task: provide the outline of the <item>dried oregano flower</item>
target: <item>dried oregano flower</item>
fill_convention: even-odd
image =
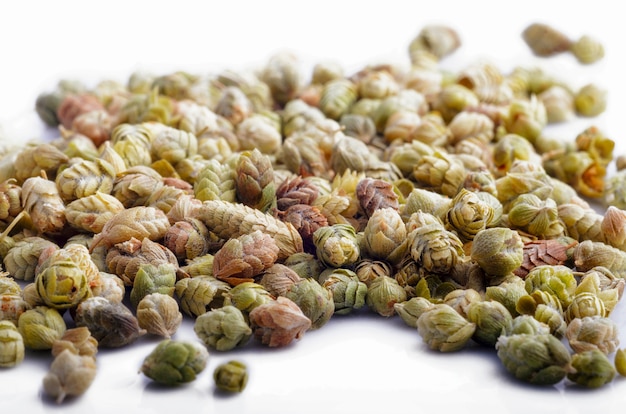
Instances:
[[[574,318],[594,317],[592,316],[603,317],[608,316],[604,303],[596,294],[589,292],[580,292],[573,295],[571,302],[564,312],[564,317],[567,323],[571,322]]]
[[[502,276],[511,272],[517,268],[522,264],[523,256],[523,242],[520,235],[514,230],[503,227],[496,227],[482,230],[477,233],[474,238],[471,245],[471,258],[476,261],[487,274],[495,276]]]
[[[17,153],[14,161],[15,177],[21,186],[28,178],[41,176],[42,171],[49,177],[53,177],[60,166],[68,162],[69,157],[54,145],[50,143],[40,143],[42,144],[27,145]]]
[[[112,195],[97,191],[96,193],[88,196],[82,197],[67,204],[65,210],[65,215],[68,223],[74,228],[80,231],[85,231],[97,234],[101,232],[105,224],[117,213],[125,209],[123,204],[116,198]]]
[[[66,330],[66,324],[61,314],[56,309],[45,306],[37,306],[32,309],[25,311],[19,318],[17,327],[24,340],[24,345],[27,349],[38,350],[47,350],[51,349],[55,340],[60,339]]]
[[[409,327],[417,328],[417,321],[420,316],[431,309],[436,305],[424,297],[413,297],[403,302],[394,303],[394,310]]]
[[[318,259],[328,266],[335,267],[340,267],[354,264],[360,256],[360,249],[355,230],[351,225],[345,224],[336,224],[331,226],[321,227],[313,233],[313,241],[315,245]]]
[[[500,336],[496,344],[497,355],[507,371],[518,379],[522,381],[537,385],[553,385],[564,379],[570,370],[571,356],[564,344],[552,334],[515,334]]]
[[[622,277],[626,274],[626,252],[601,242],[596,242],[589,240],[584,240],[577,245],[574,249],[573,255],[576,268],[579,271],[585,272],[595,267],[604,267],[615,274],[615,276]]]
[[[378,209],[371,215],[363,232],[363,249],[369,257],[376,259],[386,260],[393,264],[399,263],[405,255],[408,247],[406,242],[407,238],[407,234],[406,227],[399,212],[396,209],[389,207]]]
[[[22,336],[13,322],[8,320],[0,320],[0,368],[9,368],[17,366],[24,360],[25,352],[25,346]]]
[[[179,309],[178,301],[170,295],[158,292],[154,292],[147,295],[142,298],[137,305],[136,310],[136,315],[139,327],[146,330],[147,333],[159,336],[168,339],[176,333],[182,322],[183,316]]]
[[[333,295],[331,291],[312,278],[306,278],[298,281],[291,286],[284,296],[293,301],[302,310],[303,314],[311,320],[311,325],[310,330],[319,329],[329,321],[335,310]]]
[[[127,208],[145,205],[149,197],[163,186],[163,177],[153,169],[144,165],[132,166],[117,174],[113,183],[110,193],[122,203]]]
[[[174,266],[168,263],[156,266],[148,263],[140,266],[134,279],[132,288],[129,295],[130,303],[136,308],[141,300],[146,296],[153,293],[160,293],[172,296],[174,295],[176,279],[176,270]]]
[[[145,358],[140,368],[140,372],[155,382],[168,386],[176,386],[194,381],[197,377],[206,367],[209,357],[209,353],[205,347],[199,343],[166,339],[160,342]]]
[[[486,286],[484,296],[486,300],[494,300],[503,304],[511,314],[514,317],[518,315],[517,304],[521,297],[528,294],[524,280],[519,277],[511,277],[498,285],[490,286]]]
[[[494,346],[501,335],[507,335],[511,330],[513,317],[506,307],[502,303],[492,300],[471,302],[467,310],[467,317],[468,321],[474,323],[476,328],[472,338],[480,344],[488,346]]]
[[[126,209],[115,214],[104,226],[101,233],[98,233],[94,238],[91,248],[91,250],[103,242],[107,247],[127,241],[134,237],[139,240],[146,238],[154,241],[163,238],[167,230],[170,226],[169,220],[163,211],[150,207],[139,206]]]
[[[204,342],[207,347],[213,348],[219,351],[228,351],[246,344],[252,336],[252,331],[242,311],[232,305],[225,305],[223,307],[211,310],[197,317],[194,323],[194,331],[200,340]]]
[[[260,284],[252,282],[243,282],[231,288],[230,290],[223,294],[224,301],[224,305],[233,305],[246,314],[248,314],[255,308],[263,304],[273,301],[276,297],[272,296],[265,287]]]
[[[276,263],[263,272],[258,283],[264,287],[270,294],[276,297],[279,296],[284,296],[294,284],[302,279],[298,273],[285,264]]]
[[[58,309],[67,309],[75,306],[84,299],[91,295],[89,284],[85,271],[75,262],[69,259],[63,260],[48,259],[41,267],[35,278],[35,282],[38,294],[46,305]]]
[[[139,269],[142,265],[149,264],[156,266],[168,264],[174,267],[174,271],[177,272],[177,276],[184,276],[178,274],[185,271],[179,270],[178,261],[175,255],[167,247],[148,238],[138,239],[132,237],[128,240],[114,245],[108,249],[105,258],[107,269],[121,278],[126,286],[133,286],[136,275]]]
[[[22,205],[24,209],[29,215],[36,229],[41,233],[54,235],[61,233],[64,228],[67,221],[65,215],[65,205],[62,199],[55,183],[43,177],[32,177],[25,180],[22,186]]]
[[[84,300],[78,305],[74,319],[77,327],[85,326],[89,329],[92,335],[98,342],[99,347],[114,348],[125,346],[133,342],[147,332],[138,325],[137,318],[127,306],[119,302],[112,302],[102,297],[93,297]]]
[[[549,25],[541,23],[533,23],[526,27],[522,33],[522,38],[534,54],[538,56],[545,57],[551,56],[571,50],[572,42],[568,36]]]
[[[387,318],[395,314],[394,304],[401,303],[407,300],[407,294],[405,290],[394,278],[387,276],[382,276],[377,278],[376,278],[369,283],[366,296],[366,303],[369,308],[376,313]]]
[[[217,366],[213,373],[213,377],[216,387],[220,390],[233,393],[238,392],[242,392],[246,387],[248,379],[248,374],[246,365],[241,362],[234,360],[232,360]]]
[[[85,160],[81,160],[61,170],[56,177],[55,183],[63,200],[67,203],[83,197],[90,196],[99,192],[107,194],[111,192],[116,174],[116,172],[110,163],[101,159],[97,159],[93,161]]]
[[[579,318],[575,318],[569,321],[565,334],[565,336],[571,348],[576,352],[580,352],[597,349],[608,355],[614,352],[619,347],[618,327],[616,323],[607,317],[599,316],[586,316]]]
[[[567,379],[579,385],[589,388],[598,388],[612,381],[616,374],[616,369],[608,358],[606,354],[597,349],[585,351],[576,353],[572,356],[571,363],[572,370],[567,375]]]
[[[276,189],[274,181],[274,172],[271,161],[268,155],[262,154],[256,147],[254,150],[241,152],[239,156],[235,168],[235,187],[237,200],[243,204],[264,212],[275,206],[276,200]]]
[[[536,290],[540,290],[554,295],[559,301],[564,310],[569,306],[573,299],[577,285],[577,281],[572,270],[564,265],[551,266],[546,265],[536,267],[529,272],[525,279],[526,288],[527,292],[531,293]]]
[[[57,356],[66,349],[77,355],[95,357],[98,351],[98,343],[87,327],[78,327],[67,329],[61,338],[54,341],[51,350],[53,358]]]
[[[279,248],[271,236],[258,229],[250,233],[242,235],[238,237],[229,239],[214,255],[213,268],[213,276],[230,284],[235,285],[242,282],[250,282],[254,281],[254,277],[259,275],[274,264],[278,258]]]
[[[79,396],[85,393],[91,385],[96,375],[97,368],[95,358],[91,356],[84,356],[70,352],[70,350],[66,349],[55,357],[48,372],[43,379],[43,388],[46,394],[55,399],[56,403],[61,403],[69,396]]]
[[[462,349],[471,339],[474,334],[476,327],[474,323],[470,322],[464,318],[450,306],[446,304],[440,303],[425,311],[419,316],[416,323],[418,332],[429,348],[443,352],[454,352]]]
[[[461,44],[461,40],[459,35],[453,28],[442,25],[429,25],[422,28],[416,36],[411,42],[409,46],[409,54],[413,63],[416,63],[420,51],[425,51],[430,53],[438,59],[442,59],[457,50]]]
[[[364,306],[366,302],[367,286],[364,282],[360,281],[356,273],[348,269],[342,268],[336,269],[327,269],[321,273],[318,280],[321,285],[332,293],[334,305],[334,313],[341,315],[347,314],[356,309],[359,309]]]
[[[292,341],[301,339],[304,334],[311,326],[311,320],[303,314],[302,310],[291,300],[285,297],[280,297],[257,306],[249,312],[250,324],[255,338],[261,341],[261,343],[270,347],[283,347],[289,345]]]
[[[463,242],[471,241],[478,232],[486,228],[492,224],[494,213],[493,207],[481,199],[479,195],[475,192],[463,188],[453,197],[451,206],[446,216],[446,223],[450,230],[454,231]]]
[[[528,334],[532,335],[543,334],[550,334],[550,330],[548,326],[544,323],[539,321],[530,315],[519,315],[514,317],[511,326],[510,335],[521,334]]]
[[[229,284],[214,277],[207,275],[181,279],[176,282],[175,287],[175,294],[180,304],[180,309],[186,314],[193,317],[197,317],[212,309],[221,307],[225,301],[224,295],[228,293],[232,288]]]
[[[237,198],[235,182],[236,177],[234,168],[228,164],[220,162],[213,158],[206,163],[198,173],[193,185],[195,198],[201,201],[212,200],[221,200],[231,202],[235,202]]]
[[[209,230],[219,237],[226,239],[236,238],[242,235],[251,233],[255,230],[259,230],[271,236],[279,249],[278,260],[282,260],[295,253],[303,252],[302,238],[295,228],[290,223],[285,223],[267,214],[243,204],[226,202],[219,200],[209,200],[202,203],[195,217],[203,221]]]

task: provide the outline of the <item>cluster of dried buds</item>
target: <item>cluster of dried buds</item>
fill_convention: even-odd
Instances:
[[[619,372],[625,372],[615,324],[609,316],[622,295],[626,273],[626,211],[614,206],[601,215],[585,200],[606,198],[607,167],[613,159],[614,142],[592,125],[569,142],[544,136],[548,124],[601,114],[606,102],[605,91],[590,84],[576,90],[537,68],[519,67],[507,74],[487,63],[471,65],[454,74],[440,69],[439,61],[461,46],[457,32],[444,26],[425,27],[409,45],[409,69],[388,65],[369,66],[351,75],[330,61],[315,65],[308,82],[294,54],[274,54],[257,73],[226,71],[206,77],[177,72],[161,76],[134,72],[125,85],[108,79],[91,88],[67,80],[38,98],[36,108],[42,120],[60,130],[60,138],[7,151],[0,184],[0,253],[6,273],[0,279],[0,363],[6,367],[21,363],[25,348],[57,352],[45,389],[58,399],[84,392],[95,372],[92,355],[84,357],[82,348],[123,347],[147,335],[161,336],[164,342],[144,362],[142,372],[164,385],[191,381],[206,366],[207,352],[173,339],[184,318],[192,318],[197,337],[207,348],[225,351],[248,344],[250,337],[269,347],[286,347],[310,330],[322,328],[334,315],[353,314],[362,307],[387,318],[398,314],[433,350],[454,351],[473,343],[495,348],[505,367],[523,381],[549,385],[564,379],[592,387],[610,382],[616,371],[606,356],[615,352]],[[215,373],[226,388],[240,390],[248,379],[238,362]],[[565,349],[564,337],[575,353]]]

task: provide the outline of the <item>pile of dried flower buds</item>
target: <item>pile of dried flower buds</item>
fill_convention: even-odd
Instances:
[[[606,107],[606,91],[590,83],[576,90],[538,68],[517,67],[508,74],[487,62],[468,66],[453,74],[438,64],[461,45],[458,33],[446,26],[426,26],[410,41],[408,69],[390,65],[367,66],[350,75],[331,61],[316,64],[308,80],[293,53],[278,53],[256,72],[225,71],[210,75],[133,73],[125,84],[105,79],[91,89],[76,81],[60,81],[55,90],[40,94],[35,107],[42,121],[59,130],[59,138],[5,151],[0,166],[0,250],[4,271],[0,280],[0,367],[14,367],[24,360],[24,349],[51,351],[54,358],[43,389],[57,401],[85,392],[95,375],[95,356],[98,348],[120,348],[153,334],[164,339],[145,360],[140,371],[153,380],[169,386],[191,381],[207,366],[208,350],[229,351],[255,340],[269,347],[285,347],[333,318],[364,307],[384,317],[400,316],[433,349],[450,353],[472,344],[493,348],[506,370],[523,382],[552,385],[564,380],[587,387],[600,387],[626,371],[626,351],[620,349],[616,324],[609,316],[622,296],[626,274],[626,210],[623,179],[613,182],[607,175],[615,143],[592,125],[569,141],[547,138],[543,130],[550,124],[601,114]],[[247,381],[245,365],[235,361],[215,372],[218,387],[241,392]],[[604,55],[597,42],[586,41],[574,47],[582,63],[591,63]],[[173,339],[184,318],[191,318],[200,344]],[[547,39],[544,26],[523,33],[535,52],[542,46],[529,42]],[[605,215],[591,207],[590,198],[607,207]]]

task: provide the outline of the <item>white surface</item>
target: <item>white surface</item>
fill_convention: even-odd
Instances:
[[[441,64],[454,71],[483,57],[503,68],[536,64],[581,86],[592,81],[609,89],[609,108],[598,118],[578,120],[572,127],[555,129],[553,133],[569,141],[586,126],[595,125],[618,143],[616,154],[624,152],[624,122],[621,113],[625,94],[624,43],[626,31],[618,1],[533,1],[515,2],[487,1],[316,1],[306,2],[250,1],[198,2],[186,1],[125,1],[98,2],[64,1],[25,1],[0,4],[0,124],[10,142],[38,138],[43,130],[32,110],[37,93],[52,88],[60,78],[115,79],[124,81],[134,69],[149,69],[161,74],[180,69],[195,73],[212,73],[224,68],[256,67],[278,49],[291,49],[305,61],[338,60],[349,72],[366,64],[386,61],[407,62],[407,44],[426,23],[443,23],[458,29],[464,46]],[[306,333],[302,340],[285,349],[268,349],[253,342],[237,352],[211,354],[209,365],[194,383],[175,389],[158,388],[137,372],[142,360],[158,341],[144,337],[131,346],[116,350],[102,350],[98,355],[99,374],[85,395],[58,408],[41,397],[41,380],[51,360],[47,353],[28,353],[25,363],[14,369],[0,371],[0,411],[7,412],[123,412],[152,413],[181,410],[197,413],[353,413],[458,411],[513,413],[532,412],[621,413],[626,403],[626,380],[620,377],[601,389],[589,391],[566,386],[535,388],[514,381],[505,373],[493,350],[478,347],[447,355],[428,351],[416,331],[405,326],[398,317],[386,319],[365,311],[343,317],[336,316],[320,330]],[[603,41],[607,54],[603,61],[585,68],[568,55],[547,59],[534,59],[519,34],[533,20],[549,23],[575,38],[586,33]],[[214,394],[212,369],[232,356],[246,362],[250,369],[250,381],[244,393],[228,397]],[[626,310],[621,302],[613,315],[620,328],[622,344],[626,347]],[[174,338],[196,340],[189,318]]]

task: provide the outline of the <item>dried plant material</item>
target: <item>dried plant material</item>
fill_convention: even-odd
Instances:
[[[67,94],[60,103],[57,110],[57,117],[64,128],[71,129],[74,121],[79,115],[96,110],[104,109],[103,105],[94,95],[86,93],[79,94]]]
[[[48,372],[43,379],[43,388],[46,394],[55,399],[56,402],[60,404],[69,396],[79,396],[83,394],[88,390],[96,376],[97,367],[95,359],[91,356],[83,356],[73,353],[66,349],[61,352],[53,361]]]
[[[619,345],[618,326],[614,321],[606,317],[598,316],[587,316],[585,317],[572,319],[569,323],[565,334],[567,341],[574,351],[578,353],[595,349],[600,351],[608,355],[616,351]]]
[[[116,173],[112,165],[108,162],[101,159],[97,159],[93,161],[82,160],[72,164],[58,173],[55,181],[61,196],[65,203],[68,203],[86,196],[90,196],[98,192],[107,193],[111,192]]]
[[[111,194],[117,198],[127,208],[145,205],[150,196],[163,186],[163,177],[150,167],[141,165],[128,168],[124,171],[116,175],[115,181],[111,190]]]
[[[598,266],[606,268],[617,276],[623,278],[626,274],[626,252],[601,242],[596,242],[589,240],[585,240],[576,245],[573,253],[574,263],[577,270],[584,272],[588,271]]]
[[[604,47],[601,42],[588,35],[584,35],[570,45],[570,51],[581,64],[592,64],[600,60],[604,57],[605,53]]]
[[[274,179],[274,173],[272,164],[270,158],[256,149],[249,151],[245,151],[240,154],[235,167],[235,187],[237,200],[243,204],[261,211],[266,212],[271,208],[275,206],[276,200],[275,194],[276,190]]]
[[[176,282],[175,287],[175,295],[179,302],[181,310],[186,314],[192,317],[197,317],[213,309],[221,307],[226,301],[226,296],[230,293],[231,287],[228,283],[211,276],[203,275],[182,279]]]
[[[365,251],[371,258],[385,260],[393,264],[399,264],[405,256],[408,248],[406,227],[397,209],[390,207],[376,209],[370,217],[363,232],[363,246]]]
[[[66,224],[67,220],[65,216],[65,204],[62,199],[55,183],[43,177],[32,177],[25,180],[22,186],[22,204],[23,208],[29,215],[35,227],[40,233],[53,235],[62,233]]]
[[[133,342],[147,332],[139,326],[137,319],[129,308],[122,303],[115,302],[111,302],[104,298],[100,297],[93,297],[84,300],[78,305],[74,319],[77,327],[85,326],[89,329],[92,335],[98,342],[98,347],[109,348],[116,348],[125,346]]]
[[[371,217],[374,212],[378,209],[385,208],[399,209],[398,195],[395,192],[392,184],[383,180],[369,178],[365,178],[360,180],[356,188],[356,195],[363,210],[368,217]]]
[[[283,211],[294,205],[301,204],[311,205],[318,196],[320,192],[318,187],[310,180],[305,179],[301,176],[297,176],[291,179],[287,179],[280,184],[276,190],[277,209]]]
[[[278,257],[279,249],[273,238],[269,235],[259,230],[256,230],[251,233],[243,235],[229,240],[218,250],[214,256],[213,269],[213,275],[217,278],[233,285],[244,282],[253,282],[255,277],[273,265],[276,261]]]
[[[431,349],[443,352],[454,352],[463,349],[473,336],[477,326],[464,318],[450,306],[446,304],[440,303],[432,306],[421,313],[416,322],[417,330],[424,342]]]
[[[209,232],[205,225],[198,219],[189,218],[187,220],[174,223],[168,230],[165,235],[163,241],[164,246],[168,248],[177,257],[179,261],[191,260],[197,257],[203,256],[208,253],[211,246]]]
[[[459,35],[453,28],[443,25],[427,25],[421,29],[415,38],[411,42],[409,46],[409,54],[413,63],[419,62],[419,52],[427,52],[433,55],[437,60],[445,57],[457,50],[461,44],[461,40]]]
[[[168,339],[176,333],[182,322],[183,316],[179,309],[178,301],[171,295],[155,292],[147,295],[142,298],[137,305],[136,312],[137,321],[141,329],[145,329],[147,333],[159,336]]]
[[[231,203],[218,200],[204,201],[196,216],[206,224],[208,229],[219,237],[225,239],[235,238],[259,230],[271,236],[279,249],[277,260],[282,260],[295,253],[303,251],[302,237],[294,227],[258,210],[239,203]]]
[[[304,250],[310,252],[314,251],[313,235],[318,229],[329,225],[327,217],[316,207],[305,204],[296,204],[289,207],[284,211],[277,211],[276,215],[283,222],[292,224],[302,237]]]
[[[0,318],[0,368],[9,368],[17,366],[23,362],[25,355],[25,348],[23,339],[14,322]]]
[[[280,263],[276,263],[263,272],[261,277],[258,282],[261,285],[272,295],[275,297],[281,296],[285,296],[294,284],[298,282],[302,279],[292,268]]]
[[[232,360],[217,366],[213,373],[213,378],[216,386],[219,390],[231,393],[241,393],[245,388],[248,381],[248,373],[246,365],[239,361]]]
[[[261,343],[270,347],[283,347],[288,345],[295,340],[301,339],[304,334],[311,326],[311,320],[303,314],[302,310],[291,300],[285,297],[280,297],[256,307],[251,311],[249,315],[251,327],[254,335]]]
[[[101,233],[99,233],[95,236],[90,250],[93,251],[96,247],[102,243],[108,247],[127,241],[134,237],[139,240],[146,238],[154,241],[163,238],[170,225],[169,221],[164,212],[153,207],[138,206],[123,210],[113,216],[104,226]]]
[[[49,176],[53,176],[60,166],[68,162],[69,157],[59,149],[50,143],[43,143],[35,145],[28,145],[21,149],[16,155],[14,161],[15,177],[20,185],[27,179],[33,177],[40,176],[42,170]]]
[[[534,267],[544,265],[564,265],[572,259],[573,249],[578,242],[570,237],[560,237],[562,238],[529,241],[524,243],[523,252],[523,258],[522,263],[519,268],[515,269],[513,273],[520,277],[524,278]]]
[[[387,276],[382,276],[372,280],[367,287],[366,302],[367,306],[373,311],[382,316],[387,317],[395,315],[395,310],[394,305],[397,303],[401,303],[407,300],[407,295],[405,290],[394,278]]]
[[[17,325],[20,316],[27,310],[31,309],[32,307],[29,303],[25,301],[20,290],[20,294],[0,294],[0,321],[8,321]]]
[[[176,267],[169,263],[164,263],[157,266],[149,263],[140,265],[133,281],[133,286],[129,295],[129,299],[132,306],[136,309],[140,301],[146,296],[153,293],[160,293],[172,296],[174,295],[176,279]]]
[[[236,185],[235,184],[236,173],[234,168],[228,164],[222,163],[215,159],[209,159],[208,163],[200,170],[196,179],[193,187],[195,198],[200,201],[213,200],[221,200],[231,202],[235,202],[237,199]]]
[[[522,33],[522,38],[535,55],[543,57],[548,57],[571,50],[572,42],[567,35],[546,24],[540,23],[533,23],[526,27]]]
[[[22,196],[22,188],[17,183],[16,179],[10,178],[1,183],[0,184],[0,220],[7,222],[10,222],[19,215],[22,210],[21,198]]]
[[[139,371],[152,380],[160,384],[167,386],[176,386],[194,381],[201,372],[206,368],[209,358],[209,354],[206,348],[202,345],[195,342],[180,341],[169,339],[165,339],[160,342],[144,360]]]
[[[68,223],[75,229],[96,234],[101,232],[105,224],[117,213],[124,210],[124,206],[118,199],[111,195],[97,191],[96,193],[73,201],[66,205],[65,214]]]
[[[143,238],[141,241],[133,237],[127,241],[116,244],[109,249],[106,256],[106,265],[112,272],[120,277],[126,286],[132,286],[137,272],[142,265],[147,264],[151,264],[157,266],[164,264],[169,264],[173,266],[175,270],[178,270],[178,261],[175,255],[165,246],[153,241],[148,238]],[[177,272],[180,274],[185,272]]]
[[[233,305],[225,305],[225,306],[211,310],[197,317],[194,324],[194,331],[200,340],[208,347],[214,348],[219,351],[228,351],[242,346],[246,344],[252,336],[252,330],[245,318],[243,312]]]
[[[95,357],[98,351],[98,342],[91,334],[87,327],[77,327],[66,330],[61,338],[53,342],[51,352],[53,357],[57,357],[62,352],[67,349],[72,353],[77,355]]]
[[[17,327],[24,341],[24,345],[27,349],[38,350],[50,350],[55,340],[60,339],[66,330],[66,324],[61,314],[56,309],[45,306],[37,306],[22,313],[19,318]]]

